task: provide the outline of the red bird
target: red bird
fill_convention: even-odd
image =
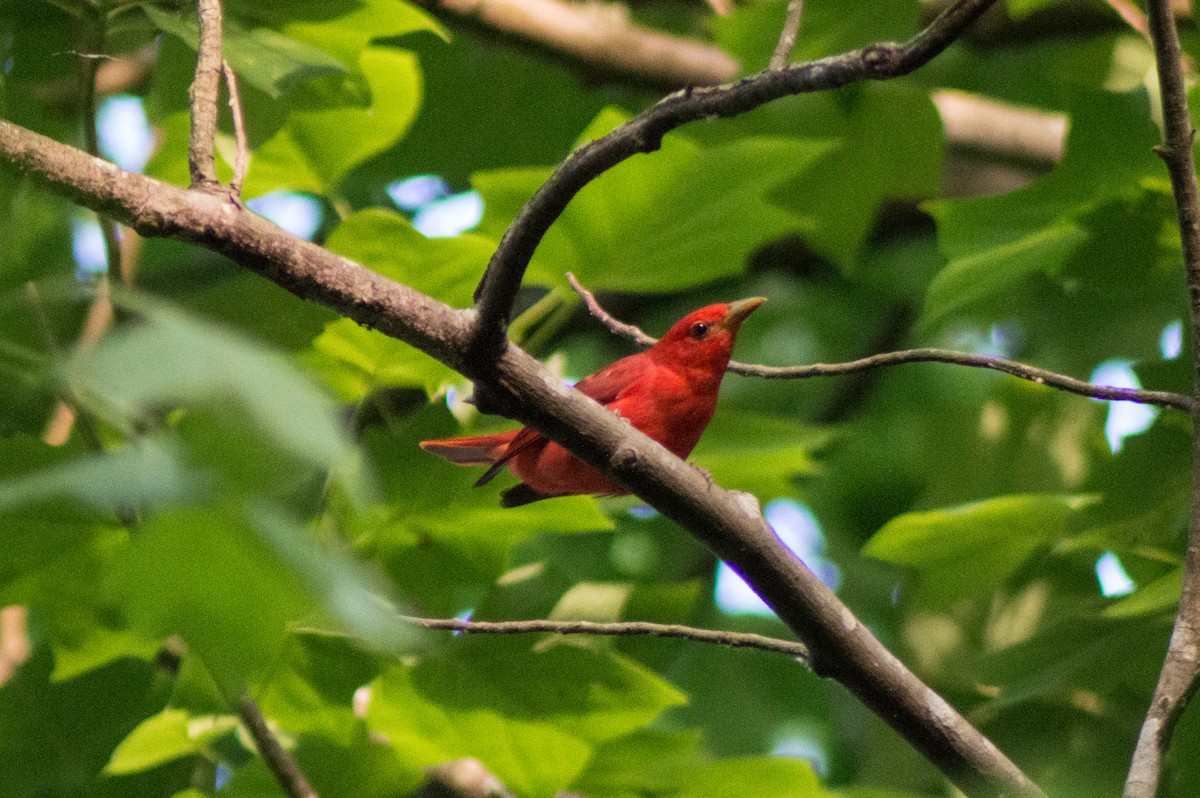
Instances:
[[[741,323],[766,300],[758,296],[728,304],[716,304],[697,310],[677,322],[656,344],[644,351],[622,359],[575,384],[575,388],[617,414],[682,459],[689,456],[713,416],[719,391]],[[552,497],[588,494],[623,495],[628,492],[532,428],[480,436],[420,441],[421,448],[458,465],[492,465],[474,486],[487,485],[505,465],[524,482],[502,493],[502,506],[513,507]]]

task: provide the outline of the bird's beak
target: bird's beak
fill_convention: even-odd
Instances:
[[[721,320],[721,326],[727,330],[736,333],[746,318],[761,305],[767,301],[765,297],[752,297],[731,303],[727,312]]]

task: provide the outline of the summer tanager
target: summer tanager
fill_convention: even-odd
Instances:
[[[757,296],[728,304],[716,304],[697,310],[677,322],[656,344],[644,351],[622,359],[575,384],[575,388],[617,414],[682,459],[689,456],[714,414],[719,389],[742,321],[766,300]],[[552,497],[587,494],[622,495],[628,492],[531,427],[489,435],[421,441],[420,447],[458,465],[492,465],[474,486],[487,485],[504,466],[524,482],[502,493],[502,506],[513,507]]]

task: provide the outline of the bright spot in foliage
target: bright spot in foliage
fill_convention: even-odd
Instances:
[[[778,736],[771,750],[771,756],[784,756],[804,760],[810,763],[817,774],[823,776],[827,773],[828,766],[827,755],[823,745],[814,735],[801,731],[789,731]]]
[[[766,519],[787,547],[831,589],[836,590],[840,583],[840,571],[834,563],[824,557],[825,540],[817,519],[806,506],[791,499],[781,498],[769,502],[764,509]],[[774,613],[733,570],[721,561],[718,565],[715,589],[715,603],[726,614],[746,614],[770,617]]]
[[[1108,416],[1105,427],[1106,437],[1113,453],[1120,451],[1126,438],[1140,433],[1149,428],[1157,416],[1158,410],[1150,406],[1131,402],[1112,402],[1109,406]],[[1141,388],[1140,382],[1127,361],[1113,360],[1102,363],[1091,375],[1090,382],[1105,386],[1129,388]]]
[[[413,226],[426,237],[454,237],[473,228],[481,221],[483,214],[483,199],[476,191],[467,191],[425,204],[413,214]]]
[[[82,279],[105,271],[107,263],[103,234],[99,225],[94,219],[77,217],[72,219],[72,252],[77,265],[77,273]]]
[[[98,141],[101,152],[124,170],[140,172],[148,161],[154,148],[154,136],[149,125],[142,100],[136,96],[126,95],[117,95],[108,98],[102,103],[97,113],[97,129]]]
[[[1165,326],[1160,337],[1160,350],[1163,358],[1169,360],[1177,358],[1182,352],[1183,326],[1181,320],[1175,320]]]
[[[443,179],[436,175],[419,175],[391,182],[386,188],[387,193],[398,208],[407,212],[412,212],[429,203],[440,199],[450,194],[450,188]]]
[[[1102,595],[1106,597],[1114,597],[1126,595],[1134,591],[1137,587],[1125,570],[1120,560],[1114,553],[1105,551],[1097,560],[1095,566],[1095,571]]]
[[[271,221],[288,232],[310,241],[322,222],[323,214],[320,203],[314,198],[305,195],[282,191],[277,191],[249,200],[246,204],[252,210]]]

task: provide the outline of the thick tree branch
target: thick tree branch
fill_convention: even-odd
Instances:
[[[959,0],[905,44],[877,43],[858,50],[776,70],[768,70],[732,85],[682,90],[668,96],[604,137],[583,146],[566,158],[523,208],[504,235],[475,294],[480,319],[469,357],[483,370],[506,344],[505,330],[528,263],[547,229],[561,214],[569,202],[584,186],[608,169],[634,155],[658,150],[665,134],[689,122],[707,118],[737,116],[780,97],[835,88],[866,79],[887,79],[905,75],[920,67],[950,45],[994,0]]]
[[[119,168],[0,119],[0,163],[85,206],[107,214],[142,233],[188,241],[219,252],[299,296],[319,302],[348,317],[411,344],[472,379],[483,381],[501,410],[547,434],[584,461],[603,470],[695,536],[745,578],[809,649],[814,672],[840,681],[970,796],[1042,796],[1037,787],[944,699],[914,676],[772,533],[752,496],[724,491],[705,475],[577,391],[570,390],[521,349],[510,346],[483,370],[465,356],[474,328],[472,311],[458,311],[277,228],[269,222],[214,195],[179,189]]]
[[[1191,515],[1181,599],[1164,663],[1137,743],[1125,787],[1125,798],[1152,798],[1160,791],[1164,760],[1177,722],[1200,681],[1200,435],[1193,435],[1193,473]],[[1180,42],[1169,0],[1149,0],[1147,6],[1149,27],[1155,50],[1163,116],[1163,144],[1157,149],[1169,172],[1175,198],[1190,305],[1190,327],[1197,392],[1200,396],[1200,200],[1193,153],[1194,132],[1190,121]],[[1193,428],[1200,430],[1200,409],[1193,409]]]
[[[1087,397],[1113,401],[1130,401],[1193,412],[1197,401],[1192,397],[1178,393],[1096,385],[1065,375],[999,357],[932,348],[919,348],[878,354],[848,362],[784,367],[775,367],[731,361],[727,370],[739,374],[770,379],[798,379],[816,377],[837,376],[906,363],[938,362],[999,371],[1023,379]],[[573,274],[567,273],[568,282],[583,300],[588,311],[614,333],[628,337],[645,346],[652,346],[657,340],[637,327],[617,320],[600,305],[594,294],[580,284]]]
[[[269,727],[257,703],[247,695],[238,702],[238,712],[254,741],[259,753],[280,786],[290,798],[319,798],[317,793],[290,752],[284,749]]]
[[[754,634],[704,629],[679,625],[636,621],[610,622],[534,620],[502,621],[485,621],[425,618],[412,616],[402,616],[402,620],[432,630],[444,630],[469,633],[512,634],[549,633],[561,635],[628,636],[649,636],[675,638],[736,648],[750,648],[787,655],[806,662],[809,657],[808,648],[801,643]]]

